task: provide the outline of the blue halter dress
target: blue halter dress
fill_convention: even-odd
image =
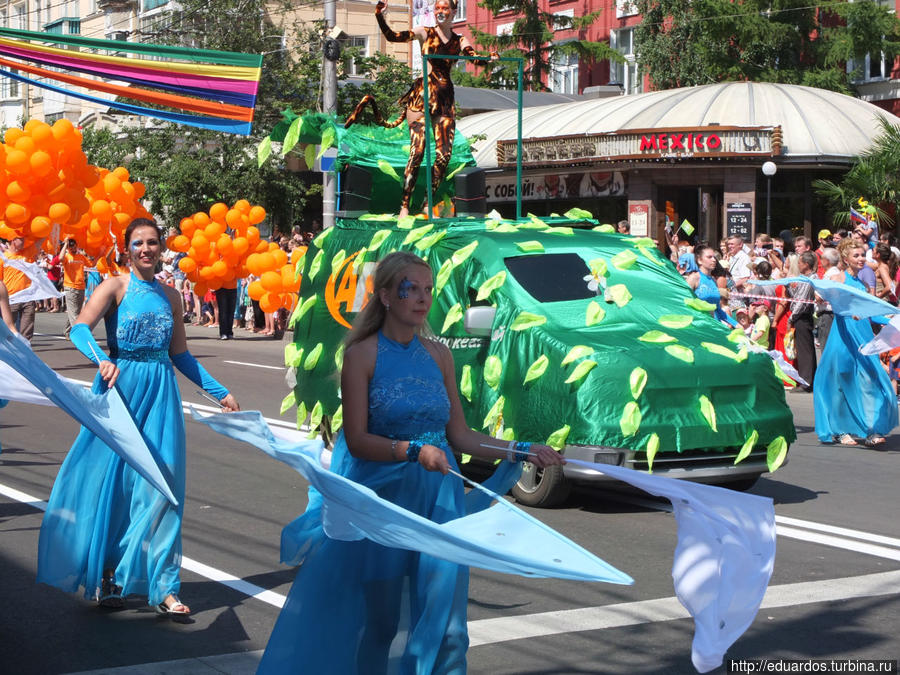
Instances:
[[[173,324],[172,307],[158,281],[145,282],[132,275],[120,306],[105,317],[110,356],[120,369],[116,386],[147,443],[170,474],[169,482],[180,506],[175,507],[87,429],[82,428],[59,471],[42,524],[39,541],[38,580],[72,593],[83,586],[85,597],[93,597],[105,570],[113,568],[117,585],[123,586],[123,594],[147,595],[151,604],[160,604],[168,594],[179,592],[181,555],[181,527],[185,490],[185,439],[181,397],[169,355]],[[93,392],[102,393],[107,385],[98,374],[93,383]]]
[[[813,392],[816,433],[821,442],[832,442],[837,435],[849,434],[863,438],[874,434],[885,435],[898,425],[898,406],[889,378],[876,355],[860,355],[859,348],[874,338],[870,323],[867,319],[858,320],[836,314],[816,372]],[[866,291],[865,284],[846,272],[845,284]]]
[[[282,537],[282,562],[300,565],[297,576],[271,636],[258,673],[330,673],[375,675],[382,673],[465,673],[468,642],[466,623],[468,568],[415,552],[385,547],[370,541],[340,541],[327,538],[322,529],[321,496],[312,488],[307,512],[284,529]],[[418,439],[443,449],[453,470],[459,470],[444,433],[450,417],[450,405],[440,368],[417,337],[406,345],[392,341],[379,332],[375,370],[369,385],[368,432],[401,440]],[[464,516],[472,505],[465,502],[462,482],[456,476],[427,471],[418,463],[370,461],[351,456],[341,432],[336,441],[330,470],[373,489],[378,495],[438,523]],[[492,488],[504,493],[518,477],[519,466],[503,461],[491,480]]]

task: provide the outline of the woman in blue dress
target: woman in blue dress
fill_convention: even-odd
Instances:
[[[161,249],[160,230],[151,220],[137,219],[127,227],[125,237],[132,273],[107,279],[96,289],[71,332],[71,341],[85,356],[98,364],[99,372],[92,386],[95,394],[116,386],[151,450],[170,475],[168,479],[179,504],[176,508],[89,430],[82,428],[57,476],[42,524],[39,541],[38,580],[73,593],[83,586],[85,597],[95,597],[102,606],[120,608],[128,594],[145,595],[158,612],[183,619],[191,610],[179,600],[182,520],[185,491],[185,437],[181,398],[172,365],[220,401],[225,410],[238,410],[234,397],[202,368],[187,350],[180,297],[174,289],[160,283],[153,277]],[[105,321],[109,357],[92,337],[91,330],[102,317]]]
[[[816,373],[814,393],[815,431],[820,440],[825,443],[838,442],[844,445],[857,445],[858,438],[871,448],[885,443],[885,437],[898,423],[898,408],[889,377],[876,355],[861,355],[858,348],[874,338],[869,320],[835,314],[831,330]],[[838,251],[845,266],[843,283],[865,291],[866,287],[857,277],[865,262],[865,246],[848,238],[841,241]]]
[[[694,253],[698,270],[688,276],[688,282],[694,290],[696,297],[716,306],[713,315],[717,319],[733,327],[737,325],[735,320],[724,311],[721,306],[721,293],[713,275],[718,262],[713,247],[701,245],[695,248]]]
[[[419,336],[432,303],[432,271],[425,261],[409,253],[399,252],[385,257],[376,268],[373,296],[358,316],[346,339],[341,381],[344,426],[335,443],[330,470],[371,488],[380,496],[438,523],[465,516],[463,483],[447,471],[458,469],[451,447],[460,452],[510,461],[501,463],[491,480],[496,491],[505,492],[518,477],[521,460],[527,459],[539,466],[563,463],[562,457],[550,447],[509,442],[506,452],[482,446],[508,444],[471,430],[465,422],[456,386],[452,356],[445,345]],[[415,552],[385,547],[370,541],[329,540],[322,530],[321,497],[312,490],[307,511],[282,534],[282,561],[301,565],[260,664],[259,673],[422,673],[465,673],[468,641],[466,619],[468,568]]]

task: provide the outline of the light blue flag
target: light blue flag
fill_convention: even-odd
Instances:
[[[61,377],[40,360],[33,352],[27,340],[11,332],[4,323],[0,320],[0,360],[6,363],[36,387],[38,391],[98,437],[145,479],[165,496],[170,503],[177,506],[178,502],[171,489],[168,478],[169,471],[159,463],[146,443],[119,394],[114,388],[100,395]]]
[[[558,578],[626,584],[634,583],[631,578],[554,530],[541,523],[498,495],[490,493],[497,503],[487,509],[444,523],[436,523],[380,497],[371,489],[323,468],[318,460],[324,445],[320,440],[288,442],[276,438],[258,411],[246,411],[224,414],[202,415],[192,409],[194,419],[229,437],[246,442],[297,470],[323,495],[323,524],[327,535],[333,539],[356,540],[367,538],[382,545],[422,552],[457,564],[532,577]]]
[[[754,280],[752,285],[761,286],[768,286],[785,285],[798,282],[811,284],[819,295],[832,305],[833,313],[844,316],[855,316],[861,318],[868,318],[899,313],[898,308],[862,290],[847,284],[817,278],[797,277],[791,277],[774,280]]]

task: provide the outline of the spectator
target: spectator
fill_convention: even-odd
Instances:
[[[897,306],[896,285],[895,281],[898,269],[897,258],[886,243],[879,242],[872,251],[875,264],[875,271],[876,280],[875,295],[880,298]]]
[[[13,320],[19,333],[30,342],[33,336],[36,307],[35,300],[22,303],[11,303],[10,308]],[[3,265],[3,281],[6,286],[9,297],[31,286],[31,281],[25,273],[10,265]],[[10,241],[4,254],[8,260],[19,260],[23,262],[27,262],[25,251],[24,238],[16,237]]]
[[[832,236],[832,240],[836,248],[841,240],[848,237],[849,233],[846,229],[841,228],[835,231]]]
[[[827,248],[833,247],[832,233],[827,229],[821,229],[818,234],[818,242],[819,244],[815,251],[817,258],[817,267],[816,272],[819,279],[823,278],[823,275],[826,268],[822,256],[822,251]]]
[[[617,223],[617,232],[621,234],[626,235],[630,234],[630,225],[628,220],[622,220]]]
[[[829,335],[834,316],[832,308],[830,303],[826,302],[820,298],[820,301],[817,306],[817,332],[819,347],[824,350]],[[840,261],[840,257],[836,248],[826,248],[822,253],[822,258],[825,268],[822,279],[832,281],[839,281],[842,276],[841,270],[839,266]]]
[[[741,307],[735,312],[735,316],[738,326],[743,330],[746,337],[750,339],[753,327],[749,311],[747,308]]]
[[[750,340],[764,349],[769,350],[771,319],[770,321],[768,303],[763,300],[755,300],[750,307],[750,317],[753,322],[752,328],[750,334]]]
[[[44,255],[42,258],[42,265],[46,270],[48,280],[52,282],[57,291],[62,291],[62,269],[58,257],[51,257]],[[50,303],[44,308],[51,313],[59,313],[62,309],[59,298],[54,297],[44,301],[46,303]]]
[[[728,244],[729,262],[728,269],[734,284],[735,289],[739,292],[743,292],[744,286],[751,276],[750,263],[751,263],[749,255],[745,249],[745,242],[739,235],[733,235],[728,238]]]
[[[84,300],[86,284],[85,279],[85,267],[89,267],[91,263],[87,257],[78,251],[76,239],[68,239],[63,247],[54,259],[62,264],[64,275],[63,287],[65,296],[67,320],[64,332],[65,337],[69,337],[70,330],[75,324],[84,304]]]
[[[790,307],[790,317],[789,322],[794,331],[794,348],[796,356],[796,365],[798,373],[808,384],[797,387],[808,392],[813,391],[813,383],[816,370],[816,355],[813,331],[814,305],[814,293],[812,285],[808,283],[797,282],[791,284],[791,296],[793,300]],[[812,279],[816,278],[817,257],[808,249],[798,256],[798,266],[801,276]]]

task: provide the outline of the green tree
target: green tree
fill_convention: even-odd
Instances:
[[[844,65],[850,58],[859,59],[869,52],[882,52],[889,57],[898,53],[899,21],[887,9],[870,0],[830,4],[826,11],[801,0],[747,0],[739,4],[728,0],[636,0],[636,8],[643,18],[634,35],[639,64],[657,89],[697,85],[715,82],[748,80],[800,84],[851,93],[853,75],[846,72]]]
[[[527,90],[538,91],[547,89],[545,82],[552,69],[552,60],[560,55],[576,55],[588,64],[605,59],[621,60],[621,56],[606,43],[590,41],[579,37],[571,40],[556,41],[556,32],[571,30],[582,34],[594,23],[602,12],[596,11],[577,18],[542,10],[537,0],[483,0],[478,4],[495,14],[512,10],[517,16],[510,34],[493,35],[469,26],[475,40],[484,49],[497,50],[503,57],[523,57],[525,61],[524,85]],[[517,80],[517,65],[512,63],[503,63],[486,68],[476,76],[456,70],[454,80],[465,85],[499,88],[515,87]]]

